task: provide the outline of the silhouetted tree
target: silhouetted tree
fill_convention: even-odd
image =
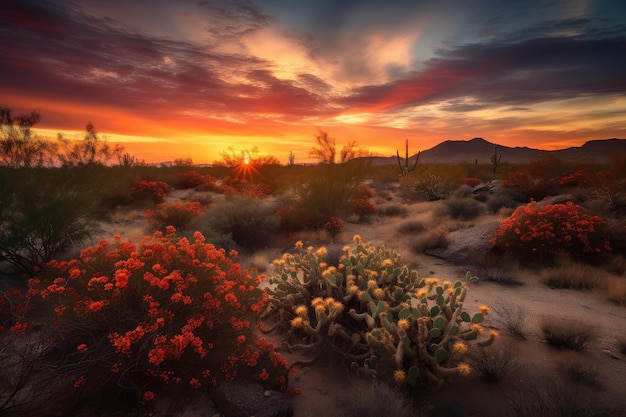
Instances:
[[[317,143],[317,147],[313,147],[309,152],[310,156],[315,158],[322,164],[334,164],[336,155],[336,143],[335,138],[329,136],[327,132],[318,129],[318,132],[315,136]]]
[[[39,112],[33,110],[30,114],[15,116],[14,118],[11,111],[8,107],[0,106],[0,123],[2,134],[2,138],[0,138],[0,157],[4,165],[11,167],[33,167],[42,166],[46,164],[51,164],[57,148],[53,142],[47,141],[32,134],[32,127],[40,121],[41,117]]]
[[[235,149],[234,147],[230,147],[226,150],[219,153],[222,158],[222,161],[214,161],[213,164],[215,165],[231,167],[236,167],[243,164],[251,164],[260,166],[269,165],[280,165],[280,161],[275,157],[271,155],[260,155],[257,146],[250,149],[242,148],[244,149]]]
[[[91,122],[87,122],[84,140],[66,140],[60,133],[57,137],[62,144],[64,151],[59,153],[59,160],[65,166],[80,166],[96,164],[106,164],[109,160],[115,156],[120,159],[123,151],[123,147],[117,143],[113,148],[105,141],[99,138],[96,127]]]

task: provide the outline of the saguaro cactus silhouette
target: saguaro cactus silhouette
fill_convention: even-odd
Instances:
[[[402,165],[401,160],[400,154],[399,156],[399,152],[397,149],[397,158],[400,170],[401,171],[400,176],[405,176],[409,173],[413,171],[416,167],[418,163],[421,152],[419,150],[416,158],[413,167],[409,168],[409,158],[408,143],[408,139],[406,139],[404,168]]]
[[[497,144],[494,144],[494,151],[492,155],[491,156],[491,161],[493,169],[493,173],[496,173],[497,166],[498,166],[502,157],[502,153],[498,154],[497,148]]]

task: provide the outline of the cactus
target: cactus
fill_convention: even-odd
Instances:
[[[494,144],[494,151],[490,158],[492,165],[494,175],[496,172],[497,166],[498,166],[500,162],[502,157],[502,153],[498,154],[497,148],[497,144]]]
[[[401,173],[400,172],[400,176],[404,176],[408,175],[408,173],[412,172],[417,166],[421,152],[422,151],[418,151],[417,158],[416,156],[415,162],[412,168],[409,168],[409,160],[408,143],[408,139],[406,139],[404,168],[401,162],[401,158],[399,154],[399,151],[397,149],[397,159]]]
[[[494,331],[486,335],[481,324],[489,309],[483,305],[474,315],[463,310],[463,303],[470,285],[477,278],[468,274],[463,282],[442,282],[436,278],[419,278],[416,271],[401,263],[399,254],[382,246],[377,247],[361,242],[360,237],[355,236],[356,247],[346,246],[337,266],[325,264],[325,248],[305,248],[299,241],[294,252],[274,261],[275,273],[269,280],[269,308],[260,316],[260,323],[274,323],[264,332],[283,328],[288,349],[300,349],[319,354],[326,347],[341,353],[353,369],[378,379],[394,382],[399,386],[414,385],[422,380],[439,386],[448,378],[458,375],[466,375],[471,368],[462,361],[469,342],[483,347],[491,344],[497,335]]]
[[[290,150],[290,152],[288,160],[288,165],[290,166],[294,166],[295,162],[295,156],[292,150]]]

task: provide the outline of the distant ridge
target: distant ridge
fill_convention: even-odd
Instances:
[[[563,161],[572,162],[590,162],[604,164],[610,162],[613,155],[622,153],[626,153],[626,139],[613,139],[589,140],[579,147],[572,147],[556,150],[542,150],[526,147],[512,147],[497,145],[498,153],[502,153],[502,163],[526,163],[530,161],[540,159],[543,154],[553,154]],[[447,140],[429,149],[421,151],[419,163],[468,163],[489,164],[495,144],[482,138],[474,138],[470,140]],[[396,156],[386,158],[377,158],[376,164],[396,163]],[[414,154],[409,158],[413,161],[416,155]],[[402,151],[401,147],[397,148]]]

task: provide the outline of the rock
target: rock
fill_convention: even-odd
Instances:
[[[500,223],[498,222],[490,222],[463,229],[455,230],[447,235],[448,246],[445,248],[436,248],[428,249],[425,254],[438,257],[454,263],[462,263],[468,261],[470,256],[474,254],[485,254],[493,249],[493,245],[488,242]]]
[[[538,207],[542,207],[547,205],[556,204],[564,204],[568,202],[577,202],[581,200],[574,194],[561,194],[555,196],[547,197],[540,201],[536,203]]]
[[[211,393],[218,409],[224,417],[289,417],[293,415],[293,411],[290,403],[287,397],[282,393],[278,391],[266,390],[260,385],[248,382],[240,382],[235,381],[222,383]]]

